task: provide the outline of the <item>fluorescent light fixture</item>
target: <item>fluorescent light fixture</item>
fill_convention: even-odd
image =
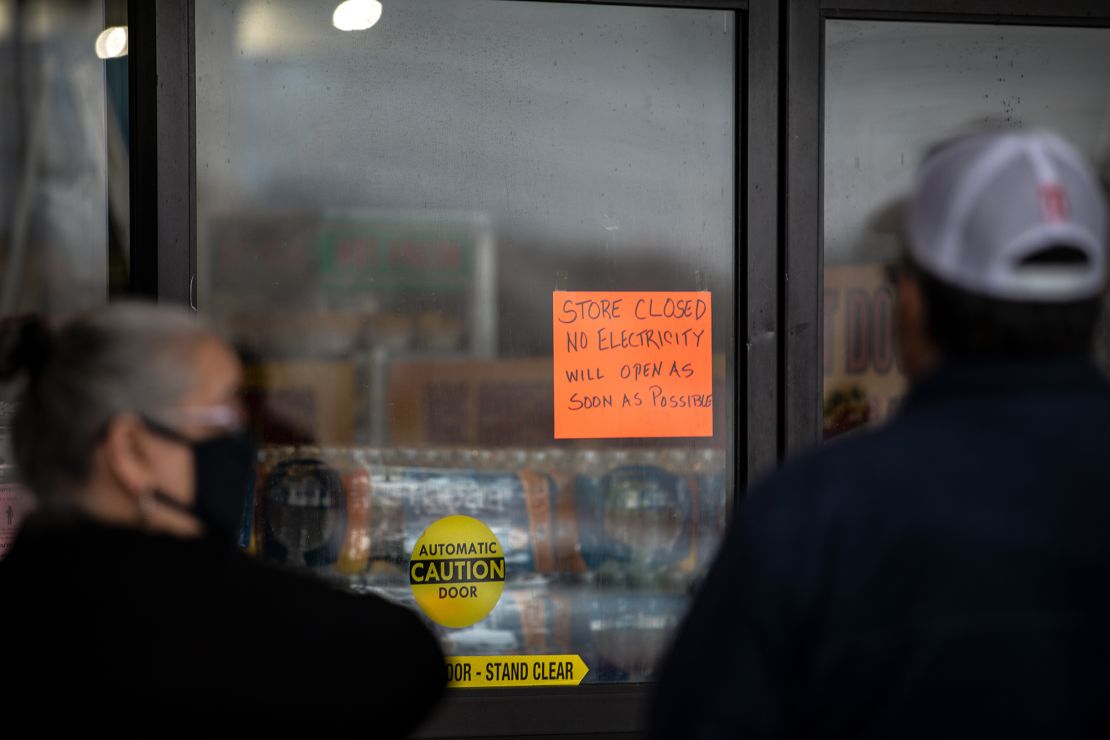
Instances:
[[[126,26],[113,26],[105,29],[98,36],[95,43],[95,50],[98,57],[104,59],[118,58],[128,55],[128,34]]]
[[[378,0],[345,0],[336,7],[332,17],[334,27],[343,31],[352,31],[367,30],[376,24],[382,15],[382,3]]]

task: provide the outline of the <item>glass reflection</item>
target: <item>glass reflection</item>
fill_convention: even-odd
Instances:
[[[1110,57],[1110,33],[1107,29],[829,20],[825,27],[824,234],[824,436],[828,438],[891,418],[906,388],[894,344],[893,289],[883,270],[900,259],[900,225],[896,197],[911,190],[913,173],[929,149],[945,139],[983,126],[1046,127],[1059,132],[1110,173],[1110,130],[1107,126],[1110,97],[1103,80]]]

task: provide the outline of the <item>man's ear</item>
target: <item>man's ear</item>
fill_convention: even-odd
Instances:
[[[123,491],[137,499],[141,498],[149,492],[153,483],[153,477],[146,443],[147,437],[146,429],[139,418],[133,414],[120,414],[113,418],[109,423],[102,448],[106,470]]]
[[[917,278],[905,272],[898,277],[896,308],[900,334],[906,330],[915,332],[920,331],[924,332],[927,328],[926,323],[924,299],[921,286]]]
[[[907,271],[900,276],[897,283],[895,314],[896,346],[900,356],[902,368],[908,378],[913,381],[925,374],[936,364],[939,354],[933,341],[928,322],[928,313],[925,296],[918,278]]]

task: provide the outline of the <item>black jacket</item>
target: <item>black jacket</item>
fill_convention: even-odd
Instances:
[[[898,418],[882,429],[828,444],[792,463],[751,490],[665,664],[653,706],[655,737],[708,738],[1108,738],[1110,727],[1110,387],[1089,362],[1032,365],[1019,363],[947,367],[921,383],[908,397]]]
[[[443,692],[447,673],[438,643],[413,613],[376,597],[350,595],[311,578],[253,561],[233,546],[211,539],[184,540],[100,525],[78,517],[65,521],[31,516],[0,567],[0,720],[4,737],[21,726],[28,735],[45,736],[48,730],[79,731],[72,737],[192,735],[198,737],[340,737],[394,737],[406,733],[424,718]]]

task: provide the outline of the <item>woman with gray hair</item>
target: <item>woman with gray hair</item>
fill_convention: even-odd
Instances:
[[[444,659],[436,641],[413,613],[376,597],[350,595],[308,577],[250,560],[234,545],[254,460],[239,400],[241,369],[234,352],[188,312],[132,302],[112,305],[75,319],[53,332],[39,322],[25,322],[0,354],[0,379],[23,379],[13,429],[14,451],[23,479],[38,501],[37,511],[25,522],[0,571],[0,695],[39,731],[58,728],[116,735],[200,735],[237,729],[252,735],[326,732],[339,729],[387,737],[406,733],[424,717],[442,694],[445,680]]]

